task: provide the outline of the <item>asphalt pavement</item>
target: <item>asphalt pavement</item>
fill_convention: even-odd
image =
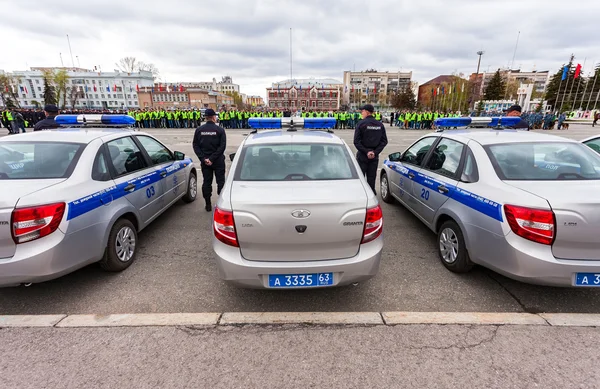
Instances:
[[[448,272],[437,258],[434,235],[409,212],[399,205],[382,204],[385,220],[385,246],[379,276],[358,285],[331,289],[290,291],[245,290],[230,286],[219,280],[211,249],[211,214],[203,211],[203,203],[201,199],[191,204],[177,203],[140,234],[138,260],[126,271],[117,274],[104,272],[95,264],[56,280],[26,287],[0,289],[0,315],[27,314],[119,313],[182,312],[327,311],[394,311],[549,312],[600,312],[600,291],[592,289],[555,288],[529,285],[511,280],[479,267],[467,274],[459,275]],[[173,149],[193,156],[191,144],[194,129],[157,129],[148,131]],[[403,150],[426,131],[403,130],[388,128],[389,144],[383,154]],[[548,131],[577,140],[600,132],[584,125],[572,125],[569,131]],[[229,130],[227,153],[235,151],[248,130]],[[336,133],[351,144],[353,131],[341,130]]]

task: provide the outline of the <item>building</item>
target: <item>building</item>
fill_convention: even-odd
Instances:
[[[149,87],[153,86],[154,78],[151,72],[144,71],[133,73],[128,73],[117,71],[107,72],[78,68],[63,67],[55,68],[34,67],[26,71],[17,71],[6,74],[19,81],[14,87],[18,94],[19,105],[23,108],[33,108],[44,105],[43,99],[44,89],[44,72],[48,71],[55,72],[59,70],[64,70],[68,73],[67,91],[64,106],[68,108],[83,109],[126,109],[139,107],[138,96],[137,92],[139,88]],[[63,107],[63,102],[59,102],[59,106]]]
[[[268,107],[272,109],[283,110],[283,109],[298,110],[306,109],[304,110],[328,111],[340,109],[341,103],[342,83],[333,79],[304,79],[286,80],[272,84],[272,86],[266,89],[268,100]]]
[[[523,72],[519,70],[500,69],[500,73],[505,82],[513,82],[527,84],[534,84],[534,91],[541,94],[545,92],[551,77],[549,71],[539,71]],[[487,72],[478,74],[474,73],[470,77],[478,81],[479,96],[483,96],[488,85],[496,72]]]
[[[351,108],[356,108],[361,105],[366,103],[370,103],[374,105],[376,109],[380,109],[389,107],[391,103],[391,95],[403,90],[411,87],[412,72],[378,72],[374,70],[370,70],[360,72],[344,71],[343,78],[343,103]]]
[[[258,108],[266,106],[265,105],[263,98],[261,96],[253,95],[251,96],[246,96],[244,103],[245,104],[254,108],[254,107]]]
[[[233,83],[232,77],[228,76],[224,76],[218,83],[215,78],[209,82],[187,83],[184,83],[184,87],[188,83],[191,88],[191,86],[207,90],[216,91],[224,93],[230,92],[235,92],[240,93],[240,88],[238,84]]]
[[[534,98],[533,93],[537,86],[533,83],[527,84],[520,84],[517,90],[517,99],[497,100],[483,100],[475,102],[475,107],[478,108],[480,103],[482,110],[487,112],[492,111],[499,112],[508,108],[516,103],[522,107],[523,112],[529,112],[537,110],[540,104],[542,104],[542,112],[550,111],[550,107],[546,102],[539,98]]]
[[[219,92],[198,87],[198,83],[163,84],[159,83],[150,87],[146,87],[139,90],[139,108],[148,109],[160,108],[170,110],[174,109],[207,108],[217,109],[223,106],[230,107],[234,104],[233,97],[227,95]]]

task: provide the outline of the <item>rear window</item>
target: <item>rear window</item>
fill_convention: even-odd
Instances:
[[[352,163],[350,155],[342,145],[320,144],[266,144],[249,146],[244,149],[237,169],[235,179],[246,181],[280,181],[303,180],[342,180],[359,178]]]
[[[83,144],[52,142],[7,142],[0,145],[0,180],[19,179],[41,179],[64,178],[70,176],[84,147]]]
[[[486,146],[485,148],[499,177],[504,180],[600,180],[600,156],[584,145],[575,143],[548,142],[546,143],[511,143]]]

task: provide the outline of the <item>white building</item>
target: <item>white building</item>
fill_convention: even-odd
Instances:
[[[41,68],[37,67],[27,71],[17,71],[7,74],[21,81],[14,87],[18,88],[19,103],[22,108],[34,108],[37,101],[40,106],[44,105],[43,99],[44,89],[44,71],[56,71],[62,69],[66,70],[69,77],[67,88],[76,92],[67,92],[66,108],[85,109],[120,109],[139,108],[137,89],[145,87],[152,87],[154,83],[154,78],[151,72],[143,71],[136,73],[125,73],[116,70],[112,72],[104,72],[79,68]],[[61,101],[58,106],[63,106]]]
[[[551,77],[549,71],[538,71],[524,72],[520,70],[511,70],[501,69],[500,73],[504,81],[512,82],[515,81],[524,84],[533,84],[535,92],[541,93],[545,92]],[[484,93],[489,83],[495,74],[495,72],[482,73],[482,82],[480,85],[480,94]]]
[[[232,77],[228,76],[223,76],[221,81],[217,82],[215,77],[211,82],[208,82],[186,83],[202,89],[216,91],[224,93],[231,92],[235,92],[240,93],[240,88],[238,84],[233,84]],[[184,82],[184,87],[186,84]]]
[[[411,87],[412,72],[388,72],[366,71],[358,72],[348,71],[344,71],[343,78],[344,93],[343,94],[343,102],[353,108],[366,103],[370,103],[379,108],[387,107],[391,103],[390,95]]]

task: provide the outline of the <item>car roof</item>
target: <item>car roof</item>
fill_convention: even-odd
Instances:
[[[128,135],[148,135],[129,128],[82,128],[76,127],[74,128],[61,128],[49,130],[31,132],[13,135],[1,138],[0,142],[38,141],[41,142],[57,142],[55,141],[66,142],[88,144],[94,140],[100,138],[107,140],[113,139]]]
[[[519,142],[576,142],[576,141],[559,136],[537,132],[518,130],[505,129],[499,130],[474,129],[470,130],[450,130],[439,133],[445,137],[450,138],[464,142],[471,140],[484,145]]]
[[[245,144],[248,145],[269,144],[284,143],[316,143],[339,144],[343,144],[343,141],[337,136],[335,134],[324,131],[318,131],[300,130],[296,131],[268,130],[250,134],[246,139]]]

